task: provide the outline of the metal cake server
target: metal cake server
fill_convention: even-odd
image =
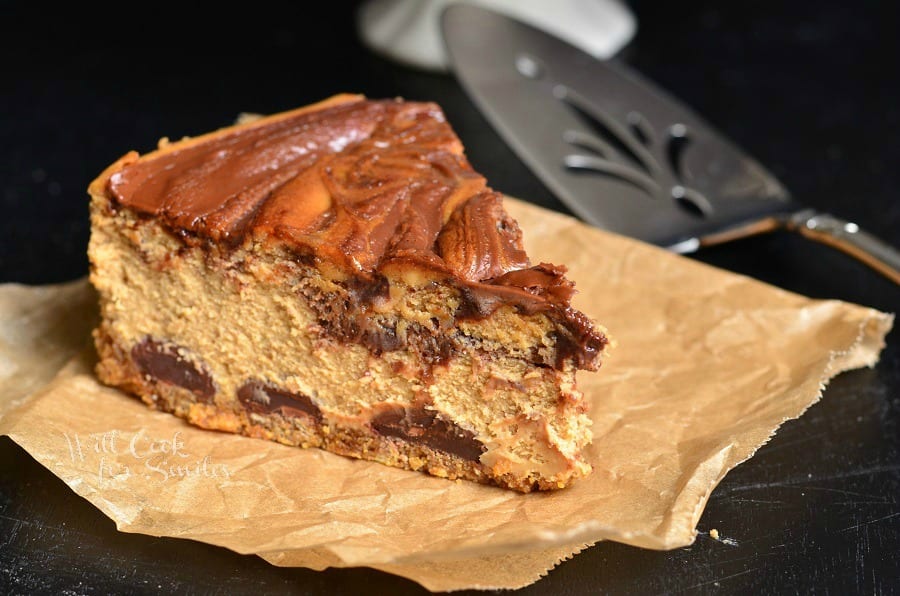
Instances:
[[[702,247],[776,229],[788,229],[844,251],[900,284],[900,252],[849,221],[799,205],[773,176],[683,104],[622,64],[599,60],[560,39],[507,16],[473,5],[461,3],[446,7],[440,21],[452,69],[470,97],[515,152],[564,204],[587,223],[687,254]]]

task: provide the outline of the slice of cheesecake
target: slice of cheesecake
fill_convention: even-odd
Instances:
[[[591,470],[582,453],[591,436],[585,402],[574,385],[577,369],[595,370],[608,341],[602,329],[569,305],[574,289],[560,265],[529,263],[516,222],[504,211],[501,198],[467,162],[461,145],[436,104],[340,95],[316,104],[169,144],[143,156],[129,152],[91,183],[91,280],[100,295],[102,323],[95,332],[99,378],[196,425],[374,461],[453,479],[462,478],[525,491],[562,488]]]

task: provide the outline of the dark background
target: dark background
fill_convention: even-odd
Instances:
[[[358,3],[259,2],[239,6],[154,3],[98,9],[31,2],[0,2],[0,45],[3,61],[0,96],[0,282],[47,283],[74,279],[87,274],[87,183],[126,150],[150,151],[160,136],[196,135],[230,123],[240,111],[268,113],[296,107],[342,91],[439,101],[465,145],[471,162],[497,189],[560,211],[567,211],[523,167],[478,114],[452,76],[420,72],[380,58],[360,46],[352,18]],[[900,246],[900,18],[890,2],[685,2],[632,2],[639,33],[620,57],[674,93],[769,167],[804,204],[853,220],[863,228]],[[653,552],[615,544],[599,544],[560,566],[522,594],[650,593],[900,593],[900,341],[893,331],[877,368],[848,372],[833,380],[821,401],[798,420],[787,423],[757,455],[731,472],[715,491],[698,526],[701,534],[693,546],[670,552]],[[418,593],[425,591],[412,582],[368,569],[314,571],[273,567],[257,558],[190,541],[118,533],[111,522],[8,439],[0,437],[0,593]],[[894,313],[900,305],[899,288],[838,252],[780,232],[703,251],[694,258],[814,297],[848,300]],[[713,527],[736,544],[713,541],[705,533]]]

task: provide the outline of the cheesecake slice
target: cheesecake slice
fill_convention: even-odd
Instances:
[[[577,369],[596,370],[608,341],[603,329],[569,304],[575,289],[560,265],[531,262],[523,249],[520,229],[504,210],[502,199],[467,162],[461,145],[437,104],[339,95],[310,106],[243,123],[160,147],[144,156],[128,152],[91,183],[90,279],[99,292],[102,321],[95,333],[99,379],[198,426],[332,452],[453,479],[461,478],[526,492],[564,487],[592,470],[582,453],[591,436],[585,401],[575,387]]]

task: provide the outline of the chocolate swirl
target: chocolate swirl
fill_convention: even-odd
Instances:
[[[455,210],[437,240],[437,245],[441,256],[449,268],[458,276],[468,281],[475,282],[496,278],[517,270],[529,267],[529,260],[522,247],[521,232],[517,224],[503,209],[500,194],[492,192],[482,192],[469,200]]]

